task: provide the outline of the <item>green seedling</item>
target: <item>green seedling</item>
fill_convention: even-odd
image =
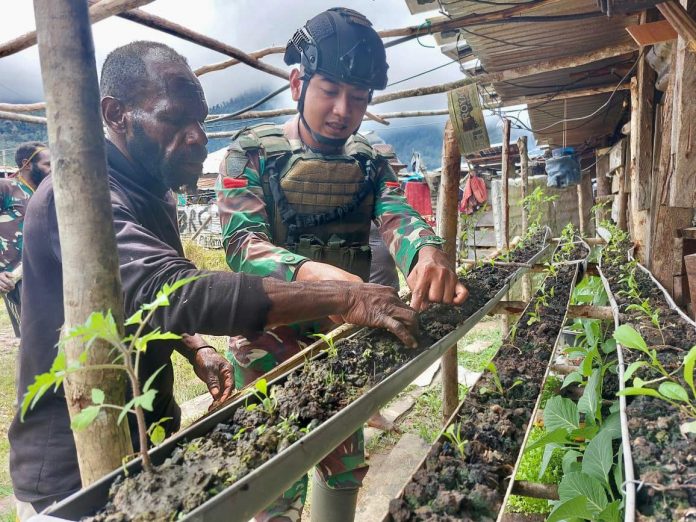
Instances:
[[[321,333],[317,333],[312,336],[322,340],[327,346],[326,350],[325,348],[322,352],[326,353],[330,359],[336,359],[338,356],[338,350],[334,343],[334,339],[327,335]]]
[[[143,411],[153,411],[153,404],[158,391],[152,387],[156,377],[166,366],[161,367],[151,375],[143,385],[140,381],[139,373],[142,354],[146,352],[150,342],[165,340],[179,340],[181,336],[168,332],[162,332],[157,328],[146,333],[145,329],[158,309],[170,305],[169,297],[180,288],[200,277],[192,277],[177,281],[170,285],[166,284],[157,292],[155,301],[143,305],[123,323],[123,327],[133,327],[136,333],[125,336],[110,310],[105,313],[93,312],[83,324],[73,327],[61,338],[58,353],[49,371],[35,377],[34,383],[29,386],[22,400],[21,420],[29,409],[34,407],[43,395],[50,389],[57,390],[69,374],[78,372],[112,370],[123,371],[131,383],[132,399],[124,405],[108,403],[105,391],[98,388],[91,388],[91,405],[85,406],[71,418],[71,428],[75,431],[83,430],[93,423],[104,410],[119,410],[117,423],[121,423],[129,413],[135,415],[143,467],[147,471],[154,470],[148,454],[148,439],[156,445],[166,437],[163,425],[169,418],[160,419],[148,428]],[[87,365],[89,352],[96,344],[109,345],[113,358],[109,363]],[[83,350],[77,360],[68,364],[65,347],[68,342],[82,346]]]
[[[269,395],[268,388],[268,384],[266,378],[260,378],[248,392],[249,395],[252,395],[258,399],[259,403],[251,403],[246,405],[247,411],[252,411],[258,408],[269,416],[271,416],[275,411],[277,406],[277,402],[272,389]]]
[[[443,436],[456,448],[459,454],[463,457],[465,456],[465,450],[468,440],[462,438],[461,425],[460,423],[453,423],[443,432]]]

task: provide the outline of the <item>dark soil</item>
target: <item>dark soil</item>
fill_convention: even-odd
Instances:
[[[679,425],[690,420],[685,414],[660,399],[642,396],[627,398],[627,412],[636,478],[646,483],[638,492],[638,512],[646,520],[665,522],[680,519],[686,509],[696,507],[696,434],[681,435]],[[649,347],[657,350],[658,358],[668,372],[677,370],[689,349],[696,344],[696,329],[670,307],[662,292],[647,274],[638,267],[634,272],[641,300],[647,299],[651,309],[659,311],[659,329],[643,312],[626,309],[630,304],[640,304],[640,300],[628,296],[628,284],[621,281],[631,263],[627,253],[630,245],[624,242],[620,244],[610,243],[602,259],[602,271],[608,281],[620,311],[622,324],[630,324],[641,333]],[[649,367],[642,367],[634,375],[646,380],[655,379],[660,374]],[[623,348],[625,365],[645,357],[640,352]],[[681,370],[675,374],[681,381]]]
[[[396,522],[492,521],[497,517],[537,399],[543,378],[564,320],[576,271],[575,265],[559,265],[555,276],[548,276],[532,302],[518,322],[515,333],[510,335],[495,357],[494,362],[500,382],[496,382],[495,375],[488,371],[468,394],[459,410],[455,424],[461,440],[466,440],[463,455],[447,437],[441,437],[431,450],[423,468],[417,471],[405,488],[402,497],[390,501],[389,520]],[[586,248],[570,254],[587,256]],[[538,313],[540,321],[532,321],[533,313]]]
[[[156,467],[155,473],[142,473],[119,480],[112,485],[109,502],[103,511],[88,520],[95,522],[169,521],[191,511],[268,460],[339,411],[367,389],[382,380],[455,329],[496,294],[516,271],[516,267],[485,264],[467,273],[462,280],[470,292],[470,297],[463,306],[433,305],[420,315],[419,349],[407,349],[391,333],[380,330],[369,330],[361,337],[336,342],[337,357],[323,354],[289,375],[286,379],[272,387],[272,409],[238,407],[230,422],[218,425],[211,434],[181,444],[162,465]],[[530,239],[512,252],[506,260],[523,263],[528,261],[544,246],[542,235]],[[247,403],[254,404],[260,402],[251,395]]]

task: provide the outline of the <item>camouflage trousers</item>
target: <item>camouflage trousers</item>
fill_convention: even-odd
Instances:
[[[278,364],[298,353],[317,339],[301,336],[291,326],[281,326],[265,332],[251,342],[242,336],[230,337],[228,358],[234,367],[236,388],[241,388],[269,371]],[[317,477],[328,487],[334,489],[351,489],[360,487],[368,469],[365,459],[363,431],[361,429],[343,442],[317,465]],[[256,515],[255,520],[259,522],[299,522],[307,494],[308,478],[306,474],[300,479],[270,506]]]

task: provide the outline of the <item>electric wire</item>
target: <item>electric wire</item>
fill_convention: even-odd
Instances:
[[[226,114],[222,116],[208,120],[205,124],[228,120],[232,118],[245,113],[252,110],[285,91],[290,88],[290,84],[288,83],[251,104],[230,114]]]

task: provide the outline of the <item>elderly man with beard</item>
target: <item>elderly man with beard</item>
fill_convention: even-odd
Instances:
[[[50,153],[46,145],[40,142],[26,142],[19,146],[15,154],[15,160],[19,170],[7,179],[0,179],[0,287],[16,337],[20,337],[19,321],[21,310],[20,294],[21,260],[23,237],[23,222],[27,204],[38,186],[51,173]]]
[[[106,148],[111,198],[126,316],[152,300],[163,285],[187,277],[206,275],[181,288],[171,299],[171,305],[157,313],[150,327],[181,334],[195,332],[216,335],[242,334],[253,336],[266,327],[335,314],[352,323],[388,328],[410,346],[414,346],[415,312],[401,303],[393,290],[381,286],[341,282],[290,283],[238,273],[200,271],[184,257],[177,226],[175,200],[172,190],[196,184],[202,169],[207,139],[202,127],[208,110],[200,84],[182,56],[163,44],[136,41],[113,51],[106,59],[101,74],[101,113],[108,131]],[[53,360],[63,320],[62,267],[52,182],[46,180],[32,199],[26,221],[27,240],[24,251],[25,303],[19,386],[20,396],[37,374],[47,372]],[[54,393],[50,391],[21,420],[17,414],[8,433],[11,446],[10,469],[21,518],[80,489],[80,477],[64,392],[61,388]],[[141,379],[146,379],[163,366],[152,385],[158,392],[151,412],[146,412],[147,424],[169,417],[165,427],[169,434],[179,428],[180,410],[173,396],[173,372],[170,357],[174,349],[187,357],[216,400],[224,400],[233,387],[230,364],[196,333],[177,345],[164,341],[151,343],[141,361]],[[130,422],[134,441],[137,446],[134,422]]]

